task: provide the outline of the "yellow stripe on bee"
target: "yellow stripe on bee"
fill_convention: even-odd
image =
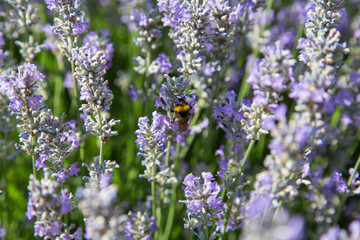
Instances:
[[[178,105],[180,106],[176,106],[174,109],[174,111],[179,112],[187,111],[190,110],[190,106],[188,105]]]

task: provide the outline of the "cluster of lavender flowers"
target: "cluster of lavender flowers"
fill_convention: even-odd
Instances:
[[[219,213],[223,211],[223,204],[222,199],[219,195],[221,191],[221,187],[215,180],[212,174],[208,172],[203,172],[201,177],[195,177],[192,173],[186,176],[183,183],[186,187],[184,190],[186,200],[180,202],[186,204],[188,216],[188,219],[185,219],[185,228],[191,229],[199,239],[214,239],[218,236],[219,226],[217,230],[210,232],[209,230],[214,223],[214,219],[216,218]]]
[[[64,114],[61,118],[53,117],[51,110],[45,111],[46,107],[43,103],[43,97],[34,93],[38,87],[39,82],[44,81],[45,76],[38,71],[36,66],[27,62],[23,65],[18,67],[17,72],[13,71],[8,75],[4,75],[1,79],[2,91],[9,99],[8,109],[18,122],[17,128],[22,130],[19,136],[21,144],[16,145],[28,154],[32,156],[33,162],[33,176],[31,179],[29,187],[29,196],[27,216],[29,220],[36,216],[38,216],[34,226],[36,236],[47,238],[51,238],[55,237],[62,238],[66,236],[72,239],[77,239],[81,238],[81,228],[71,235],[69,231],[75,228],[74,224],[68,226],[62,222],[62,215],[70,212],[73,207],[70,207],[71,195],[66,188],[63,188],[60,196],[57,192],[60,186],[57,182],[64,182],[70,176],[78,175],[79,170],[76,162],[65,168],[65,160],[71,153],[75,151],[79,144],[74,132],[71,128],[71,123],[61,124]],[[44,170],[45,178],[37,181],[35,168]],[[47,178],[49,175],[58,180],[56,181]],[[44,203],[44,199],[50,199],[54,199]]]
[[[2,2],[2,7],[3,13],[1,17],[2,19],[0,26],[1,31],[6,34],[8,38],[15,39],[19,39],[14,42],[20,47],[19,53],[26,62],[32,62],[36,55],[41,52],[43,46],[36,41],[34,36],[37,34],[36,29],[39,23],[39,18],[38,16],[39,10],[36,6],[36,3],[27,0],[23,0],[19,1],[10,0]]]
[[[72,199],[72,195],[67,189],[63,189],[60,193],[58,192],[60,185],[56,182],[46,177],[38,181],[33,175],[30,178],[30,182],[28,187],[29,193],[29,198],[26,215],[29,220],[36,216],[37,219],[34,225],[34,229],[35,231],[34,236],[38,236],[47,239],[70,239],[81,240],[82,231],[81,228],[72,231],[75,227],[74,223],[69,226],[63,220],[63,216],[71,211],[74,206]]]
[[[114,161],[110,161],[106,161],[100,166],[98,161],[90,165],[86,165],[89,171],[89,177],[83,177],[88,181],[85,185],[85,189],[81,189],[79,208],[83,213],[85,224],[85,232],[84,237],[87,239],[150,239],[153,234],[157,229],[155,218],[151,216],[146,210],[144,211],[139,210],[135,213],[131,212],[125,214],[123,209],[116,205],[117,201],[117,194],[118,188],[115,184],[111,184],[114,173],[112,171],[120,166]]]
[[[80,169],[77,167],[78,163],[76,162],[65,168],[64,166],[65,160],[71,153],[75,152],[80,143],[76,137],[76,129],[71,129],[76,127],[74,123],[68,122],[64,124],[61,123],[65,115],[60,118],[53,116],[50,110],[40,113],[40,119],[39,126],[40,134],[37,139],[37,147],[36,152],[39,152],[39,157],[36,161],[35,166],[37,170],[42,169],[49,172],[54,172],[53,177],[56,177],[58,182],[64,183],[69,176],[77,176]]]
[[[282,239],[286,240],[325,239],[360,240],[359,194],[360,188],[359,126],[360,122],[360,31],[359,0],[296,0],[285,6],[283,2],[268,0],[156,0],[117,1],[99,0],[101,6],[107,6],[101,21],[93,21],[92,3],[86,4],[84,0],[47,0],[43,3],[27,0],[7,0],[0,3],[0,238],[20,238],[19,233],[13,233],[14,219],[10,210],[14,180],[13,167],[30,156],[32,161],[32,174],[23,169],[28,183],[26,223],[34,225],[31,235],[45,239],[188,239],[190,234],[201,240],[228,239]],[[98,33],[94,28],[113,18],[114,5],[119,8],[118,28],[101,29]],[[113,69],[120,75],[117,84],[125,94],[120,98],[111,90]],[[72,102],[63,115],[63,98]],[[113,115],[119,113],[124,123],[122,127]],[[58,66],[46,63],[46,59],[56,59]],[[112,57],[126,56],[130,63]],[[121,140],[109,142],[119,133]],[[90,157],[96,145],[99,153]],[[41,21],[52,18],[53,25]],[[131,30],[131,40],[123,36]],[[121,38],[121,42],[110,42],[115,37]],[[66,121],[66,114],[77,119]],[[73,89],[67,94],[64,87]],[[352,4],[354,9],[344,9]],[[133,180],[137,177],[148,180]]]
[[[106,56],[111,57],[100,50],[98,51],[96,47],[92,47],[92,45],[87,44],[84,46],[73,50],[73,58],[76,66],[74,76],[78,81],[80,89],[80,100],[84,100],[87,102],[81,105],[79,110],[84,112],[87,116],[84,118],[86,131],[98,137],[102,141],[107,142],[111,136],[117,135],[117,131],[112,130],[113,127],[120,122],[120,120],[108,119],[105,113],[108,112],[112,103],[113,96],[112,92],[107,85],[108,85],[108,81],[103,78],[106,72]]]
[[[54,17],[54,24],[52,30],[61,40],[59,48],[60,48],[62,55],[65,55],[69,58],[72,54],[72,48],[77,45],[79,39],[79,35],[88,31],[89,26],[89,22],[85,21],[85,17],[82,12],[84,2],[80,0],[71,1],[63,0],[46,0],[47,8],[59,14],[59,17]]]
[[[35,92],[39,82],[44,81],[45,76],[37,70],[37,68],[34,64],[25,63],[24,65],[18,67],[17,72],[13,71],[8,75],[1,76],[1,91],[6,95],[9,100],[8,108],[11,113],[19,121],[18,128],[23,130],[19,136],[22,144],[18,146],[29,155],[35,153],[35,140],[40,133],[37,129],[40,121],[41,108],[43,103],[43,99],[40,95],[36,95]]]
[[[38,71],[35,65],[26,63],[19,67],[17,72],[13,71],[9,76],[4,76],[1,81],[2,85],[2,91],[6,94],[9,99],[9,103],[8,107],[11,112],[11,115],[15,116],[18,121],[17,129],[23,129],[19,136],[20,142],[17,146],[29,155],[35,156],[39,156],[35,164],[36,170],[43,169],[53,174],[53,177],[57,177],[57,180],[63,182],[70,176],[76,175],[80,171],[77,167],[77,162],[65,168],[64,163],[69,154],[75,151],[79,144],[78,140],[76,139],[75,132],[70,123],[61,124],[64,114],[61,118],[53,117],[51,110],[43,111],[46,106],[43,106],[43,98],[39,95],[35,94],[39,82],[44,81],[44,75]]]
[[[135,64],[134,70],[145,77],[147,81],[144,81],[143,86],[138,86],[130,85],[130,92],[132,99],[139,99],[146,101],[156,98],[158,89],[162,82],[163,75],[172,72],[172,65],[167,55],[163,52],[159,54],[157,53],[162,44],[161,38],[163,37],[163,25],[161,25],[161,17],[159,13],[159,9],[151,3],[143,4],[139,3],[136,8],[131,11],[130,19],[136,24],[137,30],[137,38],[134,39],[135,44],[140,47],[141,55],[134,58]],[[157,55],[157,58],[153,57]]]
[[[170,176],[170,169],[165,167],[165,163],[161,161],[163,158],[166,151],[168,145],[168,141],[173,141],[175,140],[171,133],[173,132],[172,128],[175,128],[175,124],[171,123],[170,119],[166,116],[159,113],[155,111],[151,114],[153,115],[152,123],[150,126],[148,117],[143,117],[139,118],[138,124],[139,128],[135,133],[138,139],[136,141],[140,149],[139,155],[143,157],[142,165],[146,167],[144,174],[140,176],[147,178],[149,181],[166,182],[170,180],[170,182],[176,180],[172,178],[168,179]],[[157,174],[152,170],[155,165],[161,171]],[[166,174],[168,177],[166,178]]]

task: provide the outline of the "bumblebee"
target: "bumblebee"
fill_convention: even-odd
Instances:
[[[184,100],[186,99],[180,98],[182,99],[178,99],[177,103],[174,104],[176,105],[172,108],[172,112],[176,113],[175,114],[175,120],[178,125],[178,127],[181,132],[185,132],[187,130],[189,121],[191,116],[190,111],[193,108]]]

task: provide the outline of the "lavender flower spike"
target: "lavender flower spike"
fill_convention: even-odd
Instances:
[[[202,231],[207,229],[211,227],[216,216],[224,210],[223,205],[222,198],[217,196],[221,193],[221,188],[219,184],[215,180],[213,176],[210,172],[203,172],[201,177],[195,177],[192,173],[186,176],[183,183],[186,187],[184,191],[186,200],[180,201],[180,203],[185,203],[187,207],[188,219],[185,219],[185,228],[193,229],[193,233],[201,239],[203,234]],[[219,236],[217,231],[221,229],[217,229],[211,234],[209,239],[214,239]],[[196,231],[197,229],[198,233]]]
[[[77,45],[77,43],[80,34],[85,33],[89,27],[89,23],[85,21],[85,18],[82,12],[84,1],[80,0],[69,1],[59,0],[46,0],[47,8],[58,13],[59,13],[60,18],[56,17],[54,19],[54,25],[51,30],[62,39],[60,47],[62,54],[68,56],[66,57],[71,57],[71,51],[73,47]]]
[[[120,122],[120,120],[108,119],[104,113],[105,112],[109,112],[110,106],[112,103],[113,95],[108,86],[108,81],[103,79],[106,72],[104,67],[106,64],[106,57],[104,53],[93,48],[87,45],[74,50],[73,55],[76,67],[75,70],[75,76],[79,82],[80,90],[80,100],[85,100],[86,102],[79,109],[88,115],[85,120],[85,126],[87,131],[96,136],[101,140],[107,142],[111,136],[117,135],[117,131],[111,129]]]
[[[83,214],[85,219],[85,232],[84,237],[87,239],[101,240],[99,239],[115,239],[126,240],[125,225],[128,220],[127,215],[121,213],[121,209],[115,208],[115,204],[117,199],[117,186],[113,184],[109,185],[105,185],[99,189],[99,185],[93,184],[83,190],[79,207]]]
[[[75,135],[75,129],[72,129],[70,123],[61,124],[62,120],[65,116],[64,113],[61,118],[55,117],[52,114],[51,110],[41,112],[40,117],[39,130],[40,134],[37,139],[37,147],[35,151],[39,153],[39,157],[36,161],[35,165],[39,171],[40,168],[51,173],[53,177],[56,177],[58,182],[64,183],[66,179],[70,176],[78,175],[79,169],[76,162],[67,167],[64,167],[65,160],[71,153],[75,152],[79,145],[79,141]]]
[[[63,189],[59,194],[58,190],[61,185],[45,176],[45,179],[37,180],[31,175],[28,188],[29,192],[29,198],[26,215],[29,220],[36,216],[37,218],[34,225],[35,232],[34,236],[42,237],[45,239],[70,239],[81,240],[81,228],[78,228],[75,232],[69,233],[75,228],[75,224],[68,225],[62,221],[63,214],[67,214],[74,208],[74,204],[72,201],[72,194],[69,194],[67,189]]]
[[[150,181],[154,181],[158,182],[162,184],[167,183],[172,184],[177,183],[177,179],[174,176],[172,169],[165,167],[165,163],[162,161],[163,157],[167,150],[168,141],[172,142],[181,141],[182,139],[181,135],[177,136],[181,133],[172,130],[176,128],[176,124],[171,122],[168,117],[159,113],[155,112],[151,115],[153,115],[153,120],[150,126],[148,117],[143,117],[139,118],[138,124],[139,128],[135,133],[137,136],[136,144],[137,143],[139,147],[139,151],[138,155],[142,156],[145,159],[140,163],[146,168],[144,174],[139,176],[146,178]],[[153,173],[152,169],[155,164],[157,170],[155,174]]]
[[[44,81],[45,76],[37,70],[36,66],[30,63],[26,63],[18,68],[17,72],[13,71],[7,76],[3,76],[0,80],[1,84],[0,85],[1,91],[9,98],[10,102],[8,108],[11,112],[11,115],[15,116],[20,122],[16,127],[23,130],[19,136],[22,144],[18,146],[28,154],[32,154],[34,150],[34,146],[31,142],[31,138],[37,136],[40,132],[35,128],[38,126],[40,119],[41,108],[43,100],[41,96],[34,94],[39,82]]]

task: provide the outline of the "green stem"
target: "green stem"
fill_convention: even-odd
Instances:
[[[149,67],[151,63],[151,52],[149,51],[147,51],[146,58],[146,76],[149,76]]]
[[[172,228],[174,218],[175,214],[176,205],[177,189],[177,185],[175,185],[173,186],[172,201],[169,208],[169,212],[167,218],[166,224],[164,232],[162,236],[162,239],[169,239]]]
[[[230,199],[228,204],[228,208],[226,214],[224,224],[222,228],[222,231],[221,231],[224,236],[223,238],[219,238],[222,239],[226,240],[224,239],[226,239],[225,235],[226,229],[230,216],[234,198],[235,195],[232,195]]]
[[[36,161],[35,156],[34,150],[35,146],[35,137],[33,136],[31,136],[32,151],[31,155],[32,161],[33,174],[36,180],[37,176],[37,174],[35,164],[35,159]]]
[[[266,27],[266,22],[267,20],[269,15],[269,11],[271,10],[273,4],[273,0],[267,0],[267,7],[265,11],[266,16],[265,17],[265,24],[261,26],[261,28],[259,33],[260,37],[261,35],[264,31]]]
[[[273,216],[272,221],[273,223],[275,221],[278,214],[283,204],[283,202],[284,201],[280,200],[278,206],[275,211]]]
[[[82,139],[81,138],[83,134],[83,130],[81,122],[82,122],[80,115],[80,110],[79,112],[80,104],[80,100],[78,88],[77,83],[77,81],[75,77],[75,64],[74,60],[71,60],[71,66],[73,82],[73,92],[75,100],[76,106],[76,111],[78,127],[81,141],[80,140],[79,153],[79,159],[80,163],[84,162],[85,156],[85,145]],[[69,36],[68,38],[69,44],[69,51],[71,54],[73,47],[73,41],[72,37]]]
[[[341,200],[340,205],[339,203],[339,208],[336,212],[336,214],[334,220],[332,224],[333,226],[337,225],[339,219],[342,212],[342,210],[345,204],[348,197],[346,194]]]
[[[99,146],[100,150],[99,157],[99,162],[100,168],[102,168],[104,157],[103,155],[104,141],[99,138]],[[102,120],[100,112],[98,112],[97,115],[97,121],[100,129],[102,129]]]
[[[196,136],[193,134],[188,136],[188,147],[184,148],[183,149],[181,153],[181,156],[184,157],[186,156],[190,149],[190,147],[192,144]],[[197,123],[200,116],[200,112],[196,112],[193,116],[189,125],[190,127],[190,128]]]
[[[4,201],[1,207],[2,213],[2,217],[3,225],[8,229],[10,228],[9,215],[10,211],[9,210],[9,201],[7,181],[8,165],[8,160],[7,158],[8,154],[7,152],[9,144],[8,143],[7,134],[5,131],[4,135],[3,150],[3,154],[4,158],[2,159],[3,167],[3,171],[2,176],[4,176],[4,185],[2,186],[0,186],[4,191],[3,193],[4,197]],[[9,239],[9,236],[7,235],[6,234],[4,239]]]
[[[208,240],[209,238],[209,230],[208,226],[205,230],[204,228],[205,235],[205,239]]]
[[[165,240],[169,239],[171,232],[174,219],[175,215],[176,206],[177,202],[177,191],[178,185],[176,184],[177,185],[173,185],[172,190],[173,190],[172,195],[171,197],[172,201],[169,208],[169,212],[168,215],[164,232],[162,235],[161,239],[165,239]],[[177,171],[180,167],[180,151],[181,147],[180,143],[177,143],[176,147],[175,162],[175,169],[176,173]]]
[[[250,84],[246,81],[248,77],[253,64],[255,59],[258,57],[258,48],[254,49],[253,50],[253,57],[250,61],[246,70],[243,80],[241,84],[240,90],[237,99],[240,100],[245,97],[248,93],[250,89]]]
[[[355,175],[357,172],[359,168],[360,164],[360,154],[355,165],[354,170],[349,179],[347,183],[348,188],[351,184],[355,176]]]
[[[170,157],[171,142],[170,139],[167,143],[167,150],[165,162],[165,167],[167,168],[169,167]]]
[[[167,168],[169,167],[170,157],[170,153],[171,143],[170,139],[167,143],[167,150],[165,162],[165,168]],[[161,210],[158,216],[158,220],[157,224],[159,229],[159,235],[161,235],[160,239],[164,238],[163,237],[163,230],[162,221],[162,217]],[[165,198],[165,186],[162,186],[161,193],[160,209],[161,209],[163,204],[164,204]]]
[[[304,32],[304,25],[306,24],[300,24],[300,26],[299,26],[296,38],[296,42],[295,40],[292,51],[292,55],[295,57],[297,54],[297,46],[298,41],[302,36]]]
[[[168,168],[169,167],[170,157],[170,153],[171,143],[170,139],[167,143],[167,149],[165,163],[165,168]],[[163,187],[161,195],[161,202],[163,202],[165,197],[165,187]]]
[[[77,85],[77,81],[75,77],[75,61],[73,60],[71,60],[71,66],[73,82],[73,90],[74,96],[76,100],[76,103],[77,107],[80,107],[80,102],[78,89]],[[69,44],[70,44],[69,48],[72,49],[69,51],[72,51],[73,45],[73,41],[71,37],[69,37]]]
[[[165,168],[168,168],[169,166],[170,159],[170,155],[171,141],[169,140],[167,144],[167,150],[165,162]],[[158,219],[159,225],[158,223],[159,232],[161,235],[161,239],[163,239],[163,234],[162,219],[162,215],[160,211],[159,217],[159,221]],[[164,203],[165,195],[165,186],[162,187],[161,198],[161,203],[159,204],[163,204]],[[169,218],[170,210],[169,208],[168,218]],[[165,239],[167,239],[166,237]],[[160,207],[161,209],[161,206]]]
[[[158,221],[157,214],[156,213],[156,201],[155,184],[155,180],[153,179],[152,183],[151,181],[151,185],[152,203],[152,214],[154,218]],[[152,168],[152,176],[155,177],[156,170],[156,166],[154,161]],[[159,233],[157,230],[154,235],[154,240],[157,240],[158,238]],[[157,224],[159,227],[158,222],[157,223]]]
[[[251,141],[242,160],[239,170],[239,174],[241,174],[245,165],[246,162],[249,157],[250,154],[254,146],[255,142],[255,140],[251,140]]]
[[[62,79],[58,74],[55,78],[55,82],[54,99],[54,105],[53,110],[54,108],[54,113],[56,116],[60,116],[62,113],[62,97],[64,88],[63,87],[63,83]],[[58,69],[61,74],[64,74],[64,65],[62,57],[58,54],[57,53],[56,57],[58,65]]]
[[[103,155],[104,141],[100,140],[100,148],[99,159],[99,163],[101,169],[102,167],[104,158]]]

